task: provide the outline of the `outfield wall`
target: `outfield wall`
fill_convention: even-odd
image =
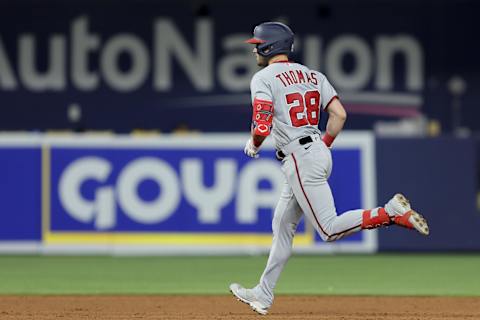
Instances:
[[[274,159],[274,149],[267,143],[260,159],[252,160],[243,155],[243,146],[248,137],[244,134],[210,134],[186,136],[162,136],[151,138],[137,138],[130,136],[110,136],[100,137],[78,136],[52,137],[40,135],[0,136],[0,169],[2,180],[0,187],[0,201],[3,220],[0,226],[0,250],[6,252],[85,253],[128,254],[230,254],[267,252],[271,242],[271,218],[284,181],[279,162]],[[336,198],[337,209],[341,212],[351,208],[370,207],[375,205],[374,139],[371,134],[362,132],[353,134],[346,133],[339,139],[333,154],[335,164],[330,182]],[[295,249],[299,252],[373,252],[377,250],[376,231],[363,232],[336,243],[323,243],[310,226],[302,222],[295,238]]]
[[[478,186],[478,157],[475,140],[449,137],[442,137],[433,139],[376,139],[377,180],[378,200],[381,204],[399,189],[406,194],[418,210],[428,218],[431,231],[429,237],[412,234],[398,228],[379,229],[379,251],[480,251],[480,210],[480,198],[477,198]]]
[[[63,137],[52,137],[41,135],[0,135],[0,252],[25,253],[150,254],[254,254],[267,252],[271,241],[271,218],[284,179],[271,144],[267,144],[258,160],[246,158],[242,150],[248,136],[244,134],[205,134],[140,138],[129,136],[103,136],[74,135]],[[411,231],[395,227],[362,232],[336,243],[323,243],[308,224],[300,223],[295,240],[295,251],[303,253],[401,251],[480,251],[480,213],[476,205],[477,173],[475,143],[472,139],[441,138],[431,139],[376,139],[367,132],[345,132],[338,138],[332,151],[334,162],[331,183],[338,212],[361,207],[368,208],[383,204],[396,192],[403,192],[429,221],[431,232],[430,237],[423,237]]]

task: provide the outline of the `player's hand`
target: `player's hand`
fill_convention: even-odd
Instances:
[[[259,153],[259,148],[255,147],[253,144],[252,138],[250,138],[247,142],[245,147],[244,149],[244,153],[248,156],[254,158],[258,158],[259,156],[258,151]]]

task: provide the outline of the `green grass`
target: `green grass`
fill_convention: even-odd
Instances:
[[[256,284],[266,262],[266,256],[254,257],[125,257],[89,256],[85,257],[43,256],[0,256],[0,294],[226,294],[229,282],[239,282],[247,286]],[[281,277],[276,290],[276,294],[367,295],[425,295],[480,296],[480,255],[329,255],[325,256],[295,256],[290,260]]]

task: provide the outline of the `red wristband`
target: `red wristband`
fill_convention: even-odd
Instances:
[[[327,133],[326,132],[322,138],[323,142],[325,143],[327,147],[330,147],[332,144],[335,138],[335,137],[332,136]]]
[[[257,148],[259,148],[261,146],[262,142],[257,140],[254,138],[252,138],[252,144]]]

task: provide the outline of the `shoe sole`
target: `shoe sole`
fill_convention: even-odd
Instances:
[[[411,214],[408,220],[419,233],[426,236],[429,235],[429,228],[426,219],[416,211],[411,209],[409,200],[403,195],[401,194],[396,194],[395,197],[400,204],[405,208],[410,210]]]
[[[398,193],[400,194],[396,194],[395,197],[396,199],[401,205],[409,210],[411,209],[409,200],[402,194]]]
[[[231,288],[230,291],[232,294],[237,300],[250,306],[252,310],[261,315],[265,315],[269,312],[268,311],[259,306],[254,302],[250,302],[242,298],[235,294],[235,293]]]
[[[411,213],[411,217],[410,215],[409,221],[417,231],[421,234],[426,236],[429,235],[429,228],[426,220],[423,216],[416,212],[417,211],[412,210]]]

